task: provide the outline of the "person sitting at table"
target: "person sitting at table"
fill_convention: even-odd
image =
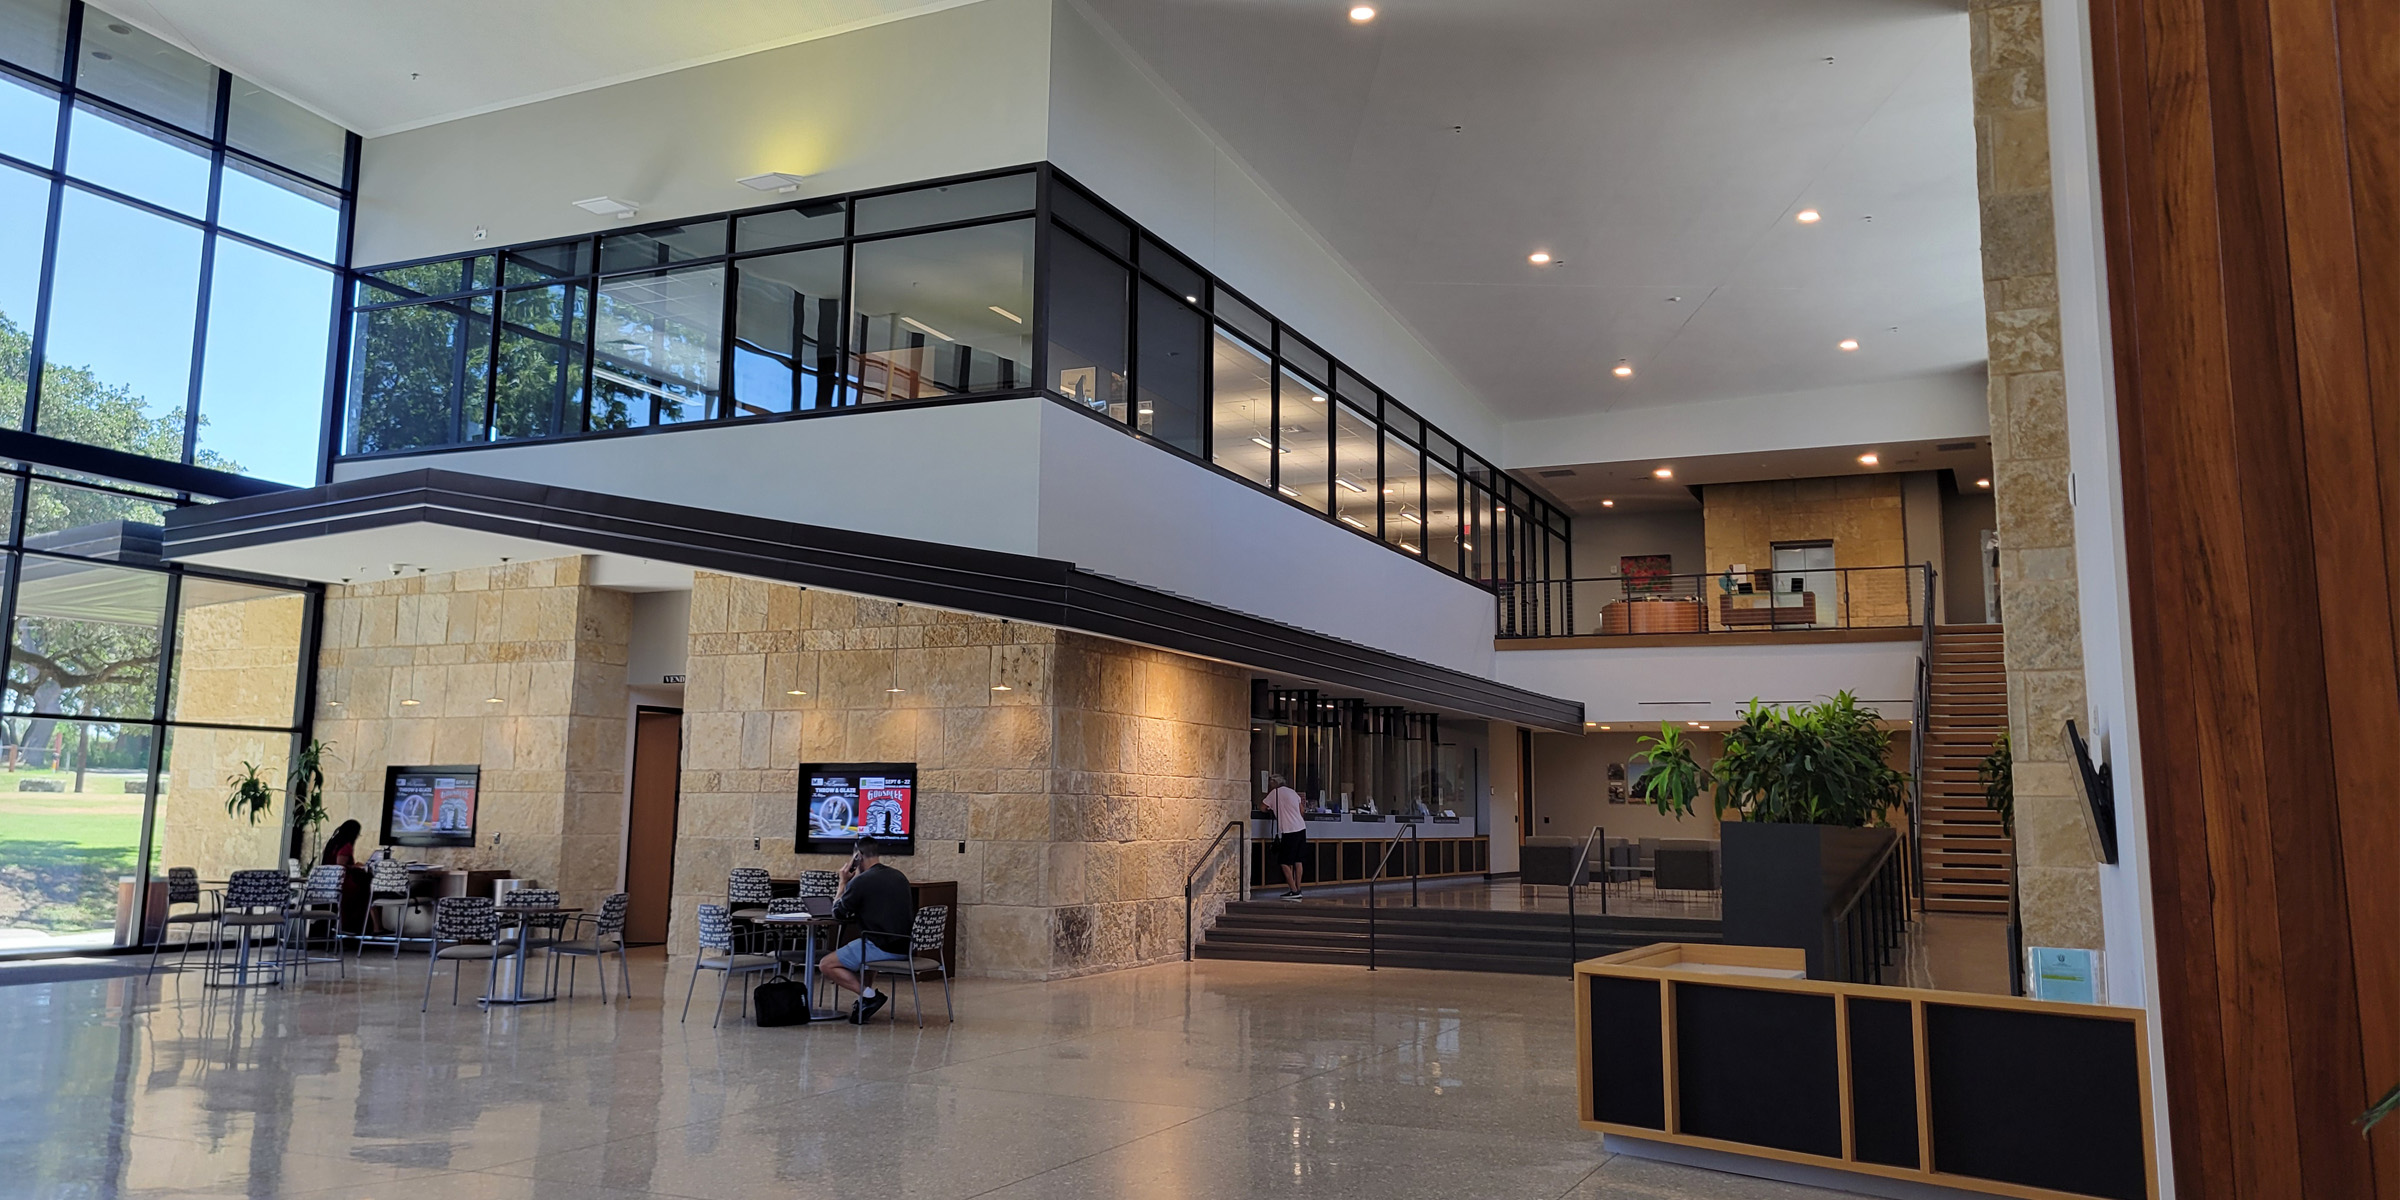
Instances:
[[[838,986],[855,992],[859,997],[847,1019],[852,1024],[865,1024],[889,999],[862,978],[876,962],[907,960],[914,913],[913,893],[905,874],[881,862],[879,848],[871,838],[858,840],[853,856],[840,873],[841,892],[831,914],[840,922],[857,924],[863,934],[822,957],[818,968]]]
[[[343,932],[356,935],[363,931],[369,907],[371,872],[356,860],[356,843],[362,831],[360,821],[344,820],[329,836],[320,855],[322,865],[338,865],[344,868],[342,896],[340,904]]]

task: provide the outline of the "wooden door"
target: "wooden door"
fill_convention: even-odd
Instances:
[[[645,708],[636,710],[631,804],[628,833],[626,887],[629,897],[626,937],[629,944],[654,944],[666,942],[669,928],[680,765],[680,710]]]

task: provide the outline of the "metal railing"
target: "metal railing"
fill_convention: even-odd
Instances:
[[[1608,889],[1606,881],[1609,864],[1605,860],[1605,840],[1603,826],[1595,825],[1578,855],[1567,890],[1568,927],[1570,946],[1570,963],[1580,960],[1577,911],[1575,901],[1576,895],[1587,878],[1589,856],[1595,843],[1602,845],[1604,856],[1603,867],[1604,881],[1601,889],[1603,914],[1607,915]]]
[[[1742,573],[1627,575],[1498,584],[1499,639],[1678,634],[1770,633],[1869,628],[1908,628],[1930,620],[1932,566],[1927,564],[1827,568],[1807,571],[1749,570]]]
[[[1910,891],[1921,908],[1924,896],[1924,861],[1922,824],[1925,742],[1930,716],[1930,674],[1935,635],[1934,604],[1935,569],[1929,561],[1924,566],[1922,639],[1917,664],[1914,705],[1912,713],[1908,818],[1908,835],[1910,846]]]
[[[1905,860],[1896,838],[1860,867],[1828,903],[1824,928],[1826,979],[1859,983],[1882,983],[1883,970],[1900,944],[1910,917]]]
[[[1186,961],[1192,961],[1195,936],[1193,923],[1196,883],[1204,869],[1208,867],[1229,833],[1235,835],[1237,874],[1237,899],[1248,900],[1248,881],[1250,866],[1247,852],[1248,822],[1230,819],[1218,832],[1187,873],[1184,894],[1186,905]]]
[[[1410,908],[1418,907],[1418,882],[1422,866],[1422,856],[1417,823],[1411,822],[1404,824],[1388,842],[1375,868],[1368,876],[1368,929],[1367,970],[1376,970],[1377,940],[1377,883],[1388,867],[1392,855],[1404,839],[1411,845],[1411,852],[1408,858],[1410,869]]]

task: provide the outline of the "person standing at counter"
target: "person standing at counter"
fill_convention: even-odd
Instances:
[[[1295,901],[1303,898],[1300,883],[1302,865],[1307,859],[1307,828],[1301,798],[1280,774],[1269,775],[1271,789],[1263,803],[1276,819],[1278,859],[1288,887],[1280,898]]]

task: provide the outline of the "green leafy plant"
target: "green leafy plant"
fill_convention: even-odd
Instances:
[[[1662,722],[1660,732],[1656,736],[1645,735],[1636,742],[1652,769],[1635,784],[1635,797],[1649,802],[1662,814],[1673,816],[1687,815],[1694,811],[1694,803],[1701,792],[1712,786],[1709,771],[1698,763],[1693,742],[1671,723]]]
[[[1743,709],[1741,722],[1725,734],[1725,752],[1714,766],[1716,813],[1738,812],[1745,821],[1857,827],[1886,824],[1888,811],[1901,804],[1908,776],[1888,763],[1890,736],[1874,712],[1861,708],[1847,691],[1817,704],[1777,709],[1754,699]]]
[[[259,777],[257,765],[244,761],[244,772],[227,777],[233,789],[226,802],[226,809],[229,815],[246,817],[249,823],[255,825],[271,805],[274,797],[271,786]]]
[[[1978,778],[1983,790],[1987,806],[2000,816],[2005,833],[2013,837],[2013,760],[2009,735],[2004,731],[1996,737],[1991,752],[1978,764]]]
[[[310,739],[293,759],[288,772],[286,792],[290,804],[294,826],[299,829],[312,831],[325,822],[329,815],[323,804],[325,776],[322,764],[329,754],[330,744]]]

